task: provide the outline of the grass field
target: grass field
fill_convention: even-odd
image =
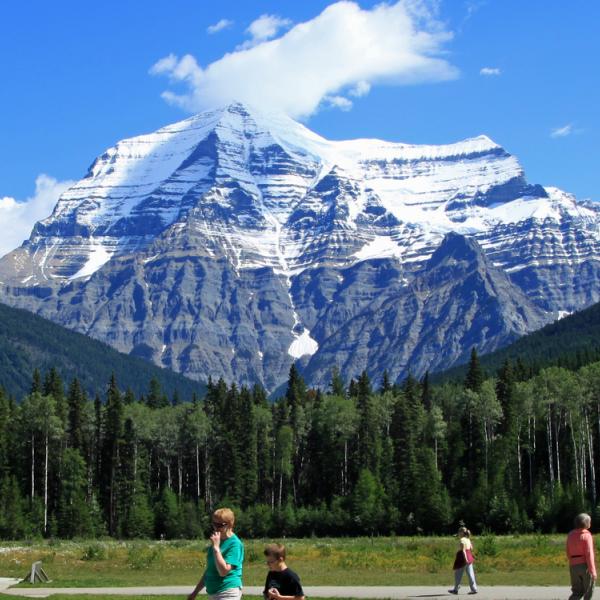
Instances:
[[[205,540],[160,542],[138,541],[120,542],[110,541],[58,541],[23,543],[4,543],[0,549],[0,577],[22,577],[27,574],[33,561],[42,560],[44,569],[52,580],[51,586],[60,587],[130,586],[137,585],[194,585],[203,571]],[[452,581],[452,565],[456,543],[452,537],[379,538],[295,539],[284,540],[288,550],[288,564],[301,575],[303,585],[445,585]],[[521,536],[490,536],[474,537],[477,575],[480,585],[563,585],[569,580],[564,554],[564,536],[533,535]],[[262,550],[269,540],[245,540],[246,556],[244,567],[244,585],[263,585],[266,572]]]

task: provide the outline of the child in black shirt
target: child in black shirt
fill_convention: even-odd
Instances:
[[[264,553],[269,571],[266,578],[263,594],[265,600],[304,600],[304,594],[300,580],[298,576],[295,572],[288,568],[285,562],[286,554],[285,546],[278,544],[270,544],[265,548]]]

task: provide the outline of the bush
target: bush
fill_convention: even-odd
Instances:
[[[477,552],[482,556],[488,556],[493,557],[497,556],[498,552],[498,546],[497,541],[495,535],[490,533],[486,533],[480,537],[479,542],[477,548]]]
[[[95,543],[93,544],[89,544],[84,550],[81,560],[88,561],[92,561],[107,560],[107,553],[106,548],[103,544]]]
[[[128,563],[131,568],[137,570],[147,569],[154,564],[161,561],[165,549],[159,544],[154,544],[152,545],[132,545],[128,547]]]

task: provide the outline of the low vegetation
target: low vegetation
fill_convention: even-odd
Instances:
[[[5,576],[24,577],[34,560],[41,560],[55,587],[78,587],[152,585],[194,585],[203,570],[205,541],[135,542],[104,541],[15,543],[3,546],[0,553],[0,572]],[[446,585],[451,579],[451,569],[456,543],[452,537],[377,537],[373,538],[322,538],[285,540],[289,553],[289,564],[300,574],[304,585]],[[488,534],[474,538],[478,579],[481,585],[563,585],[568,578],[564,552],[564,536],[540,535],[514,536],[495,536]],[[246,540],[245,585],[258,586],[263,584],[266,571],[262,551],[267,540]]]

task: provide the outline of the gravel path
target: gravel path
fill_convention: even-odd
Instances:
[[[307,586],[304,589],[307,597],[385,599],[404,600],[426,598],[457,598],[442,587],[437,586]],[[185,597],[191,592],[192,586],[115,587],[89,588],[49,588],[35,587],[9,588],[8,585],[14,585],[16,579],[6,586],[0,578],[0,593],[10,595],[34,598],[43,598],[55,594],[137,595],[173,595]],[[468,586],[461,589],[458,597],[472,597],[482,600],[562,600],[568,597],[570,591],[567,586],[496,586],[481,588],[476,596],[468,596]],[[262,594],[262,587],[249,586],[244,588],[245,595],[258,595]]]

